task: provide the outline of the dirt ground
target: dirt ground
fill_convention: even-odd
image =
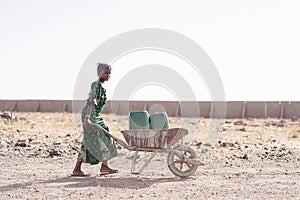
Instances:
[[[67,113],[12,113],[16,118],[12,122],[0,117],[0,164],[1,168],[0,179],[0,199],[143,199],[260,199],[300,199],[300,119],[227,119],[217,128],[220,132],[215,145],[209,145],[206,140],[212,123],[211,119],[184,119],[169,117],[170,126],[187,128],[194,137],[191,146],[198,154],[205,165],[199,167],[196,173],[188,178],[180,178],[173,175],[167,166],[167,154],[158,154],[141,175],[131,174],[130,171],[133,152],[122,148],[118,145],[119,156],[109,161],[111,167],[119,169],[120,173],[103,176],[99,176],[99,165],[83,164],[83,171],[93,174],[89,177],[70,177],[77,158],[77,151],[80,147],[81,136],[78,131],[73,114]],[[112,133],[122,139],[120,131],[128,127],[128,117],[124,116],[103,115]],[[140,153],[139,167],[152,153]]]

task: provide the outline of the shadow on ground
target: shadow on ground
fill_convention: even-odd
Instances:
[[[15,184],[11,184],[3,186],[0,186],[0,192],[10,191],[27,188],[31,188],[34,186],[43,187],[57,185],[58,187],[71,188],[99,187],[114,188],[140,189],[149,187],[154,184],[158,183],[173,182],[182,182],[191,180],[193,178],[180,178],[176,177],[164,178],[156,178],[134,177],[128,177],[124,178],[116,177],[74,177],[69,176],[65,177],[54,179],[43,181],[30,181],[25,183]]]

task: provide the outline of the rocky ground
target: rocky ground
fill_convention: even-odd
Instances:
[[[219,136],[210,131],[212,119],[193,119],[169,118],[171,127],[179,127],[188,128],[191,137],[185,142],[191,142],[191,147],[195,150],[206,165],[199,167],[196,173],[188,178],[180,178],[173,175],[168,168],[166,160],[168,154],[158,154],[141,175],[130,174],[131,163],[133,152],[122,148],[118,145],[119,156],[110,161],[111,166],[119,169],[120,173],[103,176],[99,176],[99,165],[92,166],[87,164],[83,164],[83,170],[93,175],[85,178],[70,176],[75,163],[81,139],[81,135],[71,113],[11,113],[7,115],[2,112],[0,120],[0,164],[1,168],[0,179],[0,199],[64,199],[68,198],[77,199],[151,199],[155,198],[164,199],[300,199],[300,121],[296,119],[228,119],[221,121],[218,127]],[[128,117],[124,116],[103,115],[112,133],[122,139],[120,131],[128,128]],[[138,166],[142,164],[152,153],[141,153]],[[216,141],[214,146],[207,142],[211,134]]]

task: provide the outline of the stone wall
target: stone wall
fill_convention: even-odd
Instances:
[[[226,105],[226,118],[300,118],[300,102],[276,101],[239,101],[217,102],[186,102],[164,101],[108,101],[102,113],[112,113],[119,115],[127,115],[130,111],[143,110],[148,110],[162,109],[166,111],[169,116],[175,116],[196,117],[194,113],[195,106],[199,109],[200,113],[199,117],[218,117],[218,113],[214,113],[216,112],[214,108],[220,104]],[[78,111],[85,103],[85,101],[78,101],[74,102],[70,100],[0,100],[0,111],[25,112],[72,112],[73,108],[75,104]],[[181,113],[183,109],[185,113]]]

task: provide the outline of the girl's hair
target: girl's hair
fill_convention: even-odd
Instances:
[[[100,74],[107,69],[111,69],[111,66],[107,64],[103,63],[97,63],[97,70],[98,76]]]

